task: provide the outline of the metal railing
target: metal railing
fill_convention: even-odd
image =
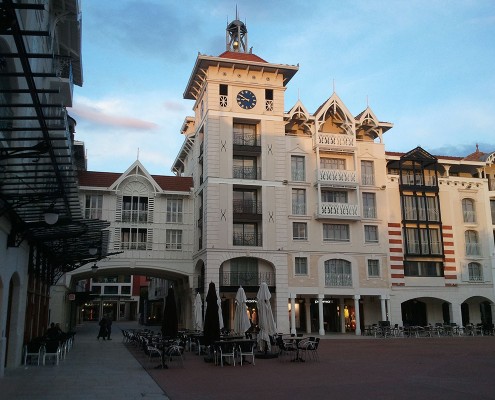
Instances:
[[[149,222],[148,221],[148,211],[130,210],[123,210],[122,213],[122,222],[143,223]]]
[[[251,134],[241,133],[234,133],[233,136],[233,144],[235,145],[248,146],[260,146],[261,144],[260,138],[260,134],[255,133]]]
[[[359,217],[359,210],[357,204],[341,203],[332,203],[326,202],[320,204],[320,208],[319,212],[320,216],[343,217]]]
[[[233,214],[262,214],[262,202],[257,200],[233,200]]]
[[[275,274],[272,272],[221,272],[220,275],[220,286],[259,286],[262,282],[266,282],[268,286],[275,286]]]
[[[236,246],[262,246],[262,234],[260,233],[254,234],[238,233],[234,233],[233,236],[233,245]]]
[[[260,179],[261,175],[261,168],[254,167],[234,166],[233,169],[233,178],[242,179],[251,179],[255,180]]]
[[[352,286],[352,274],[346,274],[325,273],[325,286],[327,287],[331,286],[350,287]]]

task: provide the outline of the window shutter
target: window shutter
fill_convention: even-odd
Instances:
[[[461,278],[463,282],[468,282],[469,280],[469,276],[468,265],[464,263],[462,264],[461,265]]]
[[[114,247],[113,245],[114,250],[120,250],[121,248],[121,232],[120,228],[114,228]]]
[[[153,223],[154,217],[153,219],[154,213],[154,203],[155,205],[154,199],[155,201],[154,197],[149,197],[148,200],[148,223]]]
[[[115,220],[118,222],[122,222],[122,211],[123,197],[120,193],[117,197],[116,204]],[[120,233],[119,235],[119,244],[120,242]]]
[[[153,248],[153,229],[148,229],[147,232],[147,242],[146,249],[148,250],[152,250]]]

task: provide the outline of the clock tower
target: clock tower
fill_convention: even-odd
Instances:
[[[266,281],[272,293],[277,325],[283,331],[288,330],[287,289],[288,256],[279,250],[287,247],[289,225],[287,219],[289,205],[286,182],[286,164],[290,166],[285,146],[284,93],[288,83],[298,70],[298,66],[267,62],[248,49],[247,25],[237,19],[226,26],[226,51],[217,56],[199,54],[184,93],[184,98],[194,100],[194,117],[187,117],[181,132],[187,137],[174,165],[175,173],[194,177],[195,216],[196,226],[194,263],[200,287],[207,287],[212,280],[221,294],[228,299],[221,304],[225,315],[233,315],[235,293],[240,285],[244,288],[248,298],[255,298],[261,282]]]

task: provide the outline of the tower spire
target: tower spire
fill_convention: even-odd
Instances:
[[[248,53],[248,41],[247,30],[246,26],[243,22],[238,19],[238,15],[237,6],[236,7],[236,19],[228,24],[226,31],[226,51]]]

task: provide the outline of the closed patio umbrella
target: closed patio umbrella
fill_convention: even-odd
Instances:
[[[178,318],[177,313],[176,302],[173,288],[169,288],[166,300],[164,311],[164,316],[162,326],[162,336],[167,337],[173,338],[177,337],[178,331]]]
[[[194,325],[194,329],[198,331],[202,331],[203,329],[203,318],[202,303],[201,296],[198,292],[195,299],[194,308],[194,321],[193,319]]]
[[[217,296],[217,300],[219,319],[219,327],[221,331],[224,327],[224,323],[222,311],[221,300],[218,290],[216,292]]]
[[[236,300],[236,305],[234,319],[234,332],[238,334],[244,335],[247,330],[252,326],[247,315],[246,310],[246,302],[247,300],[244,289],[240,286],[237,292],[235,300]]]
[[[206,298],[206,307],[203,332],[205,340],[205,345],[212,345],[216,341],[220,340],[220,329],[218,307],[217,296],[214,282],[210,282],[209,287]]]
[[[261,350],[271,350],[270,337],[276,333],[276,327],[271,307],[270,301],[271,295],[266,282],[262,282],[257,295],[258,317],[258,324],[259,328],[258,337],[258,345]]]

